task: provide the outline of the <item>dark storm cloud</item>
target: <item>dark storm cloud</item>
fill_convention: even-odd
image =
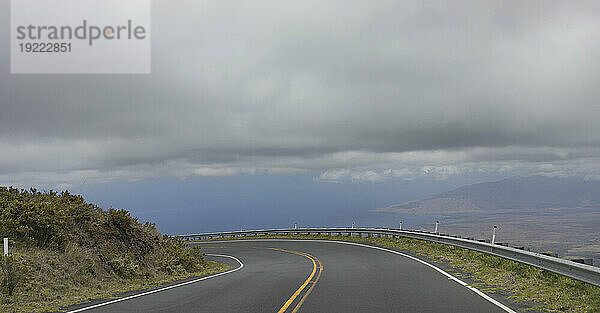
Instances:
[[[157,1],[153,2],[152,75],[10,75],[8,45],[0,49],[0,177],[4,181],[25,181],[35,172],[42,182],[67,182],[82,175],[107,179],[148,175],[233,175],[237,173],[314,171],[379,180],[373,174],[393,176],[388,168],[407,176],[425,172],[429,165],[451,174],[474,168],[503,169],[509,162],[524,171],[537,171],[542,164],[553,163],[564,168],[600,157],[600,102],[600,58],[600,15],[598,2],[510,1],[379,1],[373,4],[362,1]],[[1,1],[0,35],[9,43],[9,0]]]

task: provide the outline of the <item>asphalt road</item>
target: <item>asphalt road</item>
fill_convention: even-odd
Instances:
[[[87,309],[91,305],[82,305],[70,309],[91,313],[106,312],[116,313],[121,312],[267,312],[428,312],[513,312],[476,292],[428,265],[411,258],[386,251],[355,245],[313,241],[266,241],[243,240],[236,241],[201,243],[209,259],[230,264],[236,270],[229,273],[180,286],[116,302]],[[211,254],[232,256],[236,258],[217,256]]]

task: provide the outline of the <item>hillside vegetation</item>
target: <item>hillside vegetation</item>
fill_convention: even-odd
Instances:
[[[104,210],[91,203],[86,203],[82,197],[65,192],[40,192],[34,189],[28,190],[0,187],[0,237],[10,237],[10,257],[2,257],[0,264],[0,312],[23,312],[55,310],[62,306],[95,298],[108,297],[116,292],[144,288],[181,278],[206,274],[223,270],[222,265],[205,261],[199,248],[188,248],[181,241],[170,239],[157,231],[154,224],[140,222],[123,209]]]

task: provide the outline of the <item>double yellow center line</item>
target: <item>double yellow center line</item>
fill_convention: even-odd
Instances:
[[[311,260],[313,264],[313,269],[311,273],[305,281],[292,295],[276,313],[283,313],[288,312],[290,308],[292,313],[296,313],[309,295],[319,280],[323,270],[323,266],[318,258],[308,253],[289,250],[276,248],[253,247],[259,249],[265,249],[277,251],[294,254],[305,257]],[[226,248],[228,247],[216,246],[205,246],[204,248]],[[301,294],[303,295],[299,298],[298,298]],[[295,306],[291,306],[294,304],[295,302]]]
[[[290,307],[295,301],[302,292],[308,287],[306,291],[300,299],[296,304],[291,313],[296,313],[304,302],[305,300],[312,291],[319,279],[323,270],[323,267],[319,259],[312,255],[307,253],[300,252],[276,248],[267,248],[267,249],[289,253],[298,255],[303,256],[309,259],[313,262],[313,269],[311,273],[301,286],[299,287],[277,312],[278,313],[282,313],[287,312]]]

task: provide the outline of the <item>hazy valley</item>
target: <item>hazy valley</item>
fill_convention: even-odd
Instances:
[[[532,248],[537,251],[550,251],[562,257],[592,257],[596,266],[600,264],[600,181],[571,178],[562,178],[539,176],[515,177],[495,182],[470,185],[422,199],[375,209],[374,212],[398,213],[400,219],[405,215],[424,215],[440,221],[440,232],[489,239],[494,225],[498,226],[498,241]],[[433,225],[406,225],[410,228],[432,230]]]

